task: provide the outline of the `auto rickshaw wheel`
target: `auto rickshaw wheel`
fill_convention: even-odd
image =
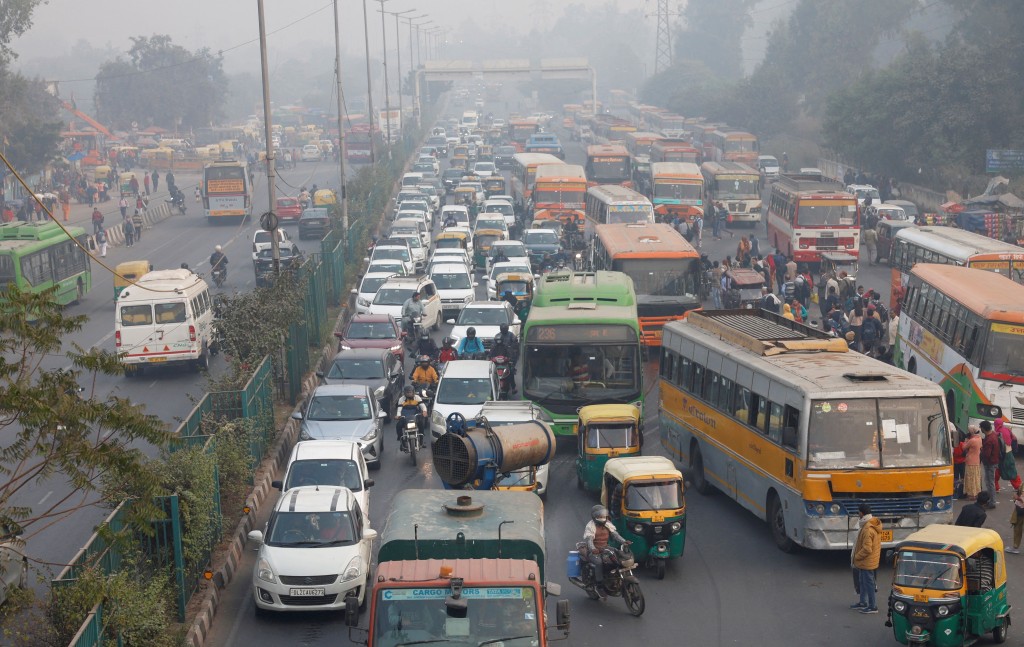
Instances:
[[[694,443],[691,453],[690,466],[690,473],[696,490],[703,495],[708,495],[712,493],[714,489],[707,480],[704,472],[703,459],[699,445]]]
[[[667,561],[663,559],[658,559],[656,563],[656,576],[658,580],[664,580],[667,570]]]
[[[993,630],[992,634],[994,642],[1000,644],[1004,643],[1007,639],[1010,621],[1008,617],[1004,617],[1001,624]]]
[[[780,501],[778,495],[773,492],[769,495],[768,510],[768,514],[767,518],[773,539],[779,549],[787,553],[793,552],[797,545],[789,538],[786,526],[784,512]]]

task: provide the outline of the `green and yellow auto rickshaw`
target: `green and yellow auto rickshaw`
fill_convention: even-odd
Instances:
[[[494,195],[501,195],[505,194],[506,184],[504,177],[500,176],[491,176],[489,177],[483,178],[482,182],[486,197],[489,198]]]
[[[910,535],[896,546],[892,590],[889,597],[887,626],[893,627],[895,640],[902,644],[948,647],[974,645],[983,635],[991,633],[995,643],[1004,643],[1011,623],[1006,584],[1006,567],[1003,543],[999,533],[991,529],[934,524]]]
[[[153,270],[153,266],[149,261],[143,260],[120,262],[115,268],[113,280],[114,294],[115,302],[122,291],[130,285],[134,283],[145,274]]]
[[[468,237],[467,233],[460,231],[444,231],[437,235],[434,241],[435,249],[460,249],[464,251],[470,252],[467,241]]]
[[[464,170],[468,170],[469,166],[469,162],[468,158],[464,155],[456,155],[451,158],[449,164],[450,168],[455,168]]]
[[[636,456],[610,459],[605,465],[601,501],[609,510],[610,519],[624,539],[632,542],[631,550],[638,561],[656,569],[658,579],[664,578],[669,560],[681,557],[684,549],[686,528],[686,508],[683,476],[670,459],[660,456]]]
[[[576,463],[577,487],[593,492],[600,492],[602,485],[602,479],[605,463],[611,458],[640,455],[642,445],[641,412],[637,406],[629,404],[600,404],[584,406],[579,411],[576,431],[578,438]]]
[[[506,240],[505,232],[498,229],[480,229],[474,233],[474,247],[473,258],[476,268],[487,268],[487,260],[491,247],[496,240]]]
[[[502,300],[506,292],[511,292],[516,297],[517,303],[515,310],[518,312],[523,304],[529,305],[532,301],[534,288],[534,277],[530,274],[519,272],[505,272],[498,274],[495,278],[495,293],[497,299]]]

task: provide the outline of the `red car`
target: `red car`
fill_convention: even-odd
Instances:
[[[289,222],[293,223],[298,222],[302,211],[298,198],[292,197],[280,197],[275,200],[277,205],[276,212],[280,223]]]
[[[336,331],[334,335],[340,339],[339,350],[345,350],[357,348],[381,348],[390,349],[404,364],[404,346],[399,324],[393,316],[386,314],[355,314],[341,331]]]

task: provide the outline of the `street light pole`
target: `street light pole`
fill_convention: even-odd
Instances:
[[[269,77],[269,70],[267,53],[264,5],[263,0],[257,0],[262,81],[264,118],[265,126],[265,149],[268,197],[269,201],[268,212],[272,213],[276,206],[274,152],[272,141],[272,113],[270,100]],[[276,224],[271,216],[265,224],[261,222],[261,226],[271,231],[271,244],[274,275],[280,274],[280,251],[278,237],[275,230]]]
[[[364,35],[366,68],[367,78],[367,102],[369,129],[371,166],[376,160],[374,130],[375,117],[372,96],[372,82],[370,62],[370,53],[368,37],[368,28],[366,0],[363,0]]]
[[[340,201],[341,205],[341,235],[343,241],[347,239],[348,224],[348,209],[346,185],[346,143],[343,122],[343,107],[344,101],[342,85],[339,26],[338,5],[338,0],[333,0],[336,55],[336,72],[339,142]]]
[[[415,11],[415,9],[410,9],[400,12],[381,12],[386,13],[395,17],[396,38],[396,46],[397,52],[396,57],[397,63],[399,112],[404,121],[404,108],[402,94],[402,78],[400,48],[400,30],[399,17]],[[401,121],[399,129],[401,132]]]
[[[384,11],[383,7],[388,0],[374,0],[380,3],[381,7],[380,11],[382,15],[382,45],[383,59],[385,111],[387,142],[389,149],[392,143],[392,137],[390,107],[388,71],[387,66],[386,35],[386,29]]]

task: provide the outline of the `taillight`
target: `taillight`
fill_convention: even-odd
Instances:
[[[122,344],[121,334],[120,331],[115,331],[115,346],[119,348]]]
[[[196,340],[196,330],[194,326],[190,325],[189,327],[189,331],[190,341],[195,342]]]

